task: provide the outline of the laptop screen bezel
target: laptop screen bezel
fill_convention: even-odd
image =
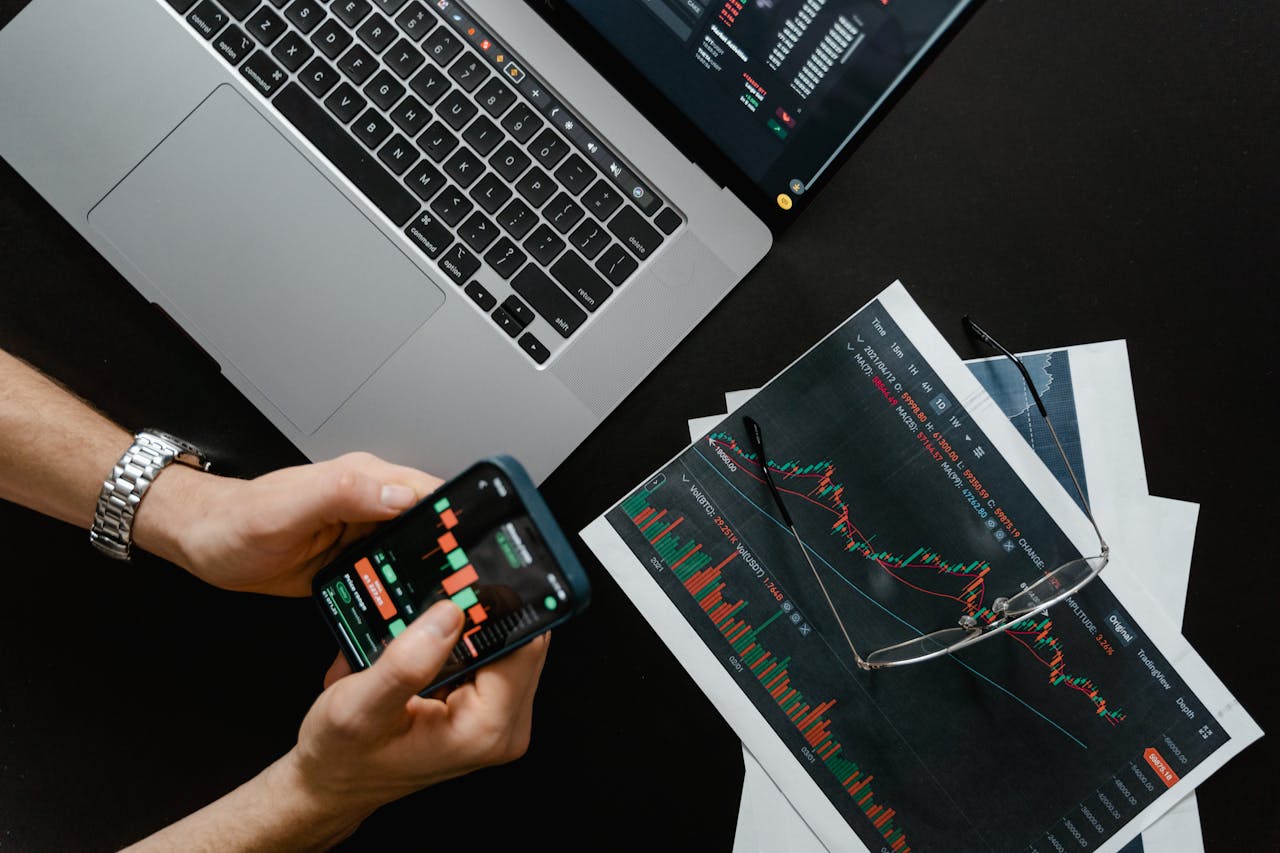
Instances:
[[[719,185],[728,189],[768,226],[775,238],[781,236],[822,191],[853,153],[925,71],[937,55],[965,25],[984,0],[970,0],[926,48],[873,110],[846,144],[834,155],[830,164],[804,194],[793,198],[790,210],[779,208],[776,193],[767,193],[641,73],[639,69],[608,41],[575,9],[563,0],[523,0],[527,5],[546,22],[679,150]]]

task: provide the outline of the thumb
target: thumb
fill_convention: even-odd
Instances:
[[[462,612],[453,602],[446,600],[437,603],[410,623],[406,630],[393,640],[369,669],[352,677],[362,679],[362,713],[381,718],[395,717],[403,712],[407,701],[428,686],[442,668],[459,637],[464,620]]]
[[[344,522],[372,522],[388,520],[413,505],[417,499],[414,489],[405,485],[386,481],[345,457],[332,461],[296,467],[287,476],[275,479],[274,486],[285,494],[281,499],[261,502],[279,515],[275,520],[280,528],[305,527],[309,528]]]

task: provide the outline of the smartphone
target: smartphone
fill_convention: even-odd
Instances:
[[[435,681],[422,690],[423,695],[461,678],[486,663],[566,621],[588,605],[591,590],[584,570],[523,466],[507,455],[481,459],[402,515],[378,528],[373,534],[353,544],[313,578],[313,597],[354,671],[371,666],[389,643],[418,615],[442,599],[451,599],[465,614],[464,632]]]

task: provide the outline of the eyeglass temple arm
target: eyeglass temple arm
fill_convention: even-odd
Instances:
[[[747,429],[751,444],[757,455],[763,476],[782,519],[794,537],[822,592],[830,610],[835,617],[847,644],[854,657],[856,665],[861,669],[869,671],[873,668],[857,651],[829,594],[826,587],[792,521],[770,472],[767,455],[764,449],[762,431],[758,423],[748,416],[743,416],[743,423]]]
[[[1041,415],[1045,421],[1055,445],[1062,458],[1088,519],[1100,541],[1103,555],[1109,554],[1109,546],[1102,535],[1094,517],[1088,500],[1078,480],[1073,467],[1062,445],[1033,380],[1021,359],[998,342],[966,314],[961,318],[968,329],[989,345],[1011,360],[1018,368],[1032,396]]]

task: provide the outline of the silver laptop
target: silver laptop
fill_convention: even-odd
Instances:
[[[0,32],[0,154],[138,289],[216,359],[224,374],[305,454],[314,460],[361,448],[447,476],[486,453],[513,453],[540,483],[756,264],[850,150],[850,143],[969,4],[966,0],[473,0],[34,0]]]

